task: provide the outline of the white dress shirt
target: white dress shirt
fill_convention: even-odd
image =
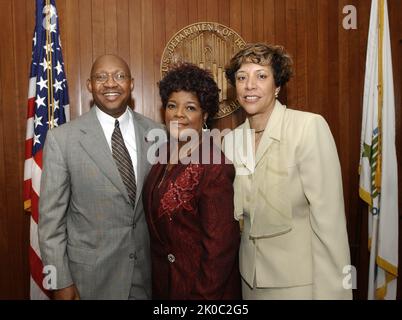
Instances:
[[[126,146],[130,155],[132,162],[136,178],[137,180],[137,152],[135,136],[134,123],[132,114],[128,111],[128,106],[126,110],[118,119],[120,125],[120,129]],[[114,130],[116,118],[112,117],[101,110],[96,106],[94,106],[96,109],[96,114],[99,121],[101,125],[110,149],[112,152],[111,142],[111,138]]]

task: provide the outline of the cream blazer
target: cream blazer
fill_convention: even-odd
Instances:
[[[234,163],[236,170],[235,187],[235,216],[237,220],[244,219],[244,228],[242,234],[240,252],[240,270],[243,278],[251,287],[276,288],[311,285],[314,299],[350,299],[353,293],[343,287],[349,283],[343,268],[351,264],[346,225],[340,165],[335,144],[327,123],[320,115],[288,109],[277,101],[254,157],[248,120],[226,136],[224,142],[225,155]],[[244,215],[244,186],[247,179],[251,179],[250,212]]]

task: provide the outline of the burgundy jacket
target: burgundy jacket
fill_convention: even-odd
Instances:
[[[224,155],[219,151],[223,164],[176,164],[169,172],[165,172],[166,165],[158,163],[152,167],[144,187],[143,194],[144,207],[150,235],[152,267],[152,281],[153,299],[172,299],[176,300],[189,299],[227,299],[234,300],[241,299],[241,284],[238,263],[238,254],[240,238],[240,232],[238,222],[234,219],[233,190],[233,183],[235,172],[233,164],[224,164]]]

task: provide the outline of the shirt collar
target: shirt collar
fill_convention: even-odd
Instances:
[[[114,127],[116,118],[113,117],[101,110],[99,107],[95,106],[97,115],[100,122],[108,126],[110,126]],[[129,112],[128,107],[127,107],[125,112],[118,118],[116,119],[119,121],[120,127],[125,127],[128,125],[130,117],[130,113]]]

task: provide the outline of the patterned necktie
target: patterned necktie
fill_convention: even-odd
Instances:
[[[125,145],[119,125],[119,121],[116,119],[115,124],[115,128],[112,135],[111,142],[112,150],[112,154],[122,179],[127,189],[129,197],[134,208],[136,196],[136,182],[135,173],[133,167],[132,161],[128,151]]]

